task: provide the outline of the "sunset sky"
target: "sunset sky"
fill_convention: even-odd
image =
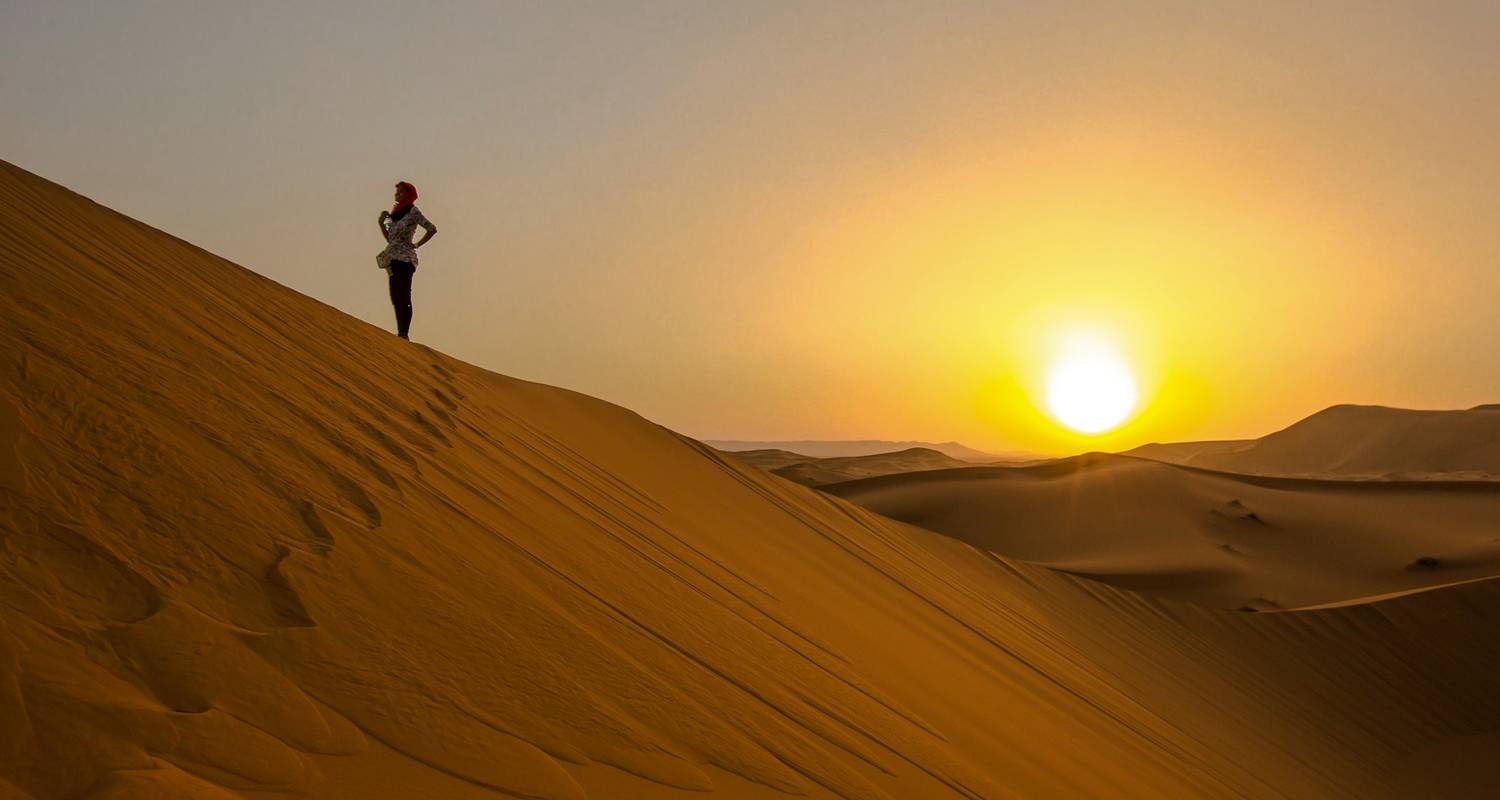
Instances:
[[[1500,3],[578,3],[138,3],[117,1],[0,4],[0,157],[384,328],[393,326],[374,223],[396,180],[411,180],[441,234],[420,253],[413,339],[501,373],[572,388],[628,407],[698,438],[958,440],[978,448],[1059,453],[1156,441],[1259,436],[1336,402],[1453,409],[1500,399]],[[1039,407],[1053,355],[1079,336],[1108,344],[1135,373],[1142,407],[1130,423],[1102,437],[1069,433]]]

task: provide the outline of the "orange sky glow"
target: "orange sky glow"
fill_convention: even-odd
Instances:
[[[414,338],[493,370],[598,395],[689,435],[707,438],[958,440],[981,449],[1064,453],[1161,441],[1259,436],[1336,402],[1455,408],[1500,400],[1500,156],[1499,11],[1489,3],[1425,4],[997,4],[656,4],[597,11],[454,4],[410,20],[374,11],[95,7],[86,15],[37,4],[4,12],[0,73],[30,77],[0,85],[9,121],[0,132],[0,156],[375,324],[390,327],[373,223],[398,178],[417,184],[423,209],[441,228],[417,272]],[[1061,340],[1081,332],[1109,341],[1136,375],[1139,411],[1120,427],[1092,437],[1068,430],[1043,406],[1045,376]]]

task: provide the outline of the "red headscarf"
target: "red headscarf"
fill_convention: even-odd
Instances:
[[[411,183],[404,181],[396,183],[396,187],[398,191],[396,204],[393,208],[392,213],[398,215],[411,207],[414,203],[418,196],[417,190]]]

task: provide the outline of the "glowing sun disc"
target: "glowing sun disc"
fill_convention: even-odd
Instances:
[[[1045,404],[1053,416],[1064,425],[1080,433],[1091,434],[1103,433],[1117,427],[1127,420],[1137,404],[1137,391],[1135,379],[1126,363],[1113,353],[1098,348],[1065,353],[1051,368],[1048,375]]]

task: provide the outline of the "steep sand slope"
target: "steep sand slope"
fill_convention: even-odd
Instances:
[[[1324,410],[1275,433],[1242,443],[1222,442],[1187,443],[1179,445],[1148,445],[1130,453],[1165,461],[1241,473],[1403,479],[1500,478],[1500,405],[1487,405],[1465,410],[1415,410],[1372,406],[1338,405]]]
[[[819,797],[1378,797],[1390,788],[1487,781],[1500,719],[1499,584],[1485,582],[1317,613],[1245,615],[1154,599],[995,557],[737,464],[608,403],[491,374],[402,341],[9,166],[0,164],[0,218],[12,244],[0,254],[0,303],[0,783],[0,798],[552,798]]]
[[[813,458],[781,450],[761,450],[729,453],[736,459],[806,486],[816,486],[868,477],[915,471],[960,468],[973,465],[928,448],[911,448],[901,451],[871,455],[834,458]]]
[[[1118,455],[1091,454],[1028,467],[963,469],[889,476],[824,487],[827,491],[887,516],[954,536],[981,548],[1134,589],[1211,605],[1260,610],[1297,607],[1392,593],[1500,574],[1500,482],[1372,482],[1292,479],[1218,473]]]

